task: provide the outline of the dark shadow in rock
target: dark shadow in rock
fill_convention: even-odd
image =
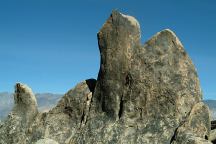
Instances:
[[[214,121],[211,121],[211,130],[216,129],[216,120],[212,120]]]
[[[96,80],[92,78],[93,79],[87,79],[86,82],[87,86],[88,84],[89,89],[93,94],[95,89],[96,83],[97,81]]]

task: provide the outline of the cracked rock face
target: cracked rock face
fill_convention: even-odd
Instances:
[[[135,18],[113,11],[111,15],[98,33],[98,40],[101,59],[100,69],[97,80],[90,79],[80,83],[73,89],[67,92],[55,107],[47,113],[37,113],[33,120],[31,115],[25,116],[25,120],[31,121],[25,128],[21,128],[24,132],[25,143],[34,143],[43,139],[50,139],[54,140],[60,144],[69,144],[94,143],[98,144],[115,143],[166,144],[171,143],[175,144],[190,143],[198,144],[212,143],[208,140],[210,133],[210,120],[208,107],[201,102],[202,98],[198,76],[194,66],[191,60],[185,51],[183,46],[175,34],[171,30],[167,29],[157,33],[143,45],[140,42],[140,26],[138,22]],[[29,96],[24,94],[29,92],[28,90],[20,91],[15,92],[21,93],[27,100],[21,99],[17,94],[14,101],[26,109],[36,107],[36,101],[28,101]],[[12,128],[6,124],[11,120],[7,120],[0,128],[0,134],[7,135]],[[14,140],[13,143],[20,143],[22,142]],[[4,144],[8,142],[3,140]],[[16,112],[19,114],[24,112]],[[18,123],[20,121],[14,120]]]

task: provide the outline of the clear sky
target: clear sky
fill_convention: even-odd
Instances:
[[[216,0],[119,0],[0,0],[0,91],[13,91],[13,87],[16,82],[22,82],[27,84],[36,92],[65,93],[79,82],[88,78],[97,78],[99,66],[99,53],[96,34],[102,26],[111,13],[112,9],[117,9],[123,13],[131,15],[137,18],[140,22],[142,33],[142,43],[159,31],[168,28],[175,32],[182,42],[197,68],[201,83],[205,99],[216,99],[216,10]]]

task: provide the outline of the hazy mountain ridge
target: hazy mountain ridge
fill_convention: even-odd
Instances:
[[[13,94],[11,93],[5,92],[1,92],[0,95],[0,120],[1,120],[6,117],[11,110],[13,106],[14,101],[13,100]]]
[[[62,96],[61,94],[44,93],[36,93],[37,102],[38,102],[39,111],[47,111],[57,104],[57,103]],[[3,92],[1,92],[0,95],[0,120],[4,119],[8,115],[12,108],[14,103],[13,97],[13,93]]]

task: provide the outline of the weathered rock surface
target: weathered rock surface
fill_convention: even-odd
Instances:
[[[210,131],[210,135],[209,140],[216,143],[216,129]]]
[[[15,89],[14,100],[15,104],[12,111],[4,123],[0,128],[0,143],[3,144],[25,144],[27,139],[26,134],[28,131],[28,129],[31,124],[38,113],[37,107],[37,103],[34,95],[31,89],[27,86],[23,84],[19,83],[17,83],[15,87]]]
[[[171,143],[176,144],[190,143],[199,144],[212,143],[208,140],[210,132],[210,120],[208,107],[201,102],[202,96],[197,73],[191,60],[185,51],[182,44],[176,36],[171,30],[167,29],[160,32],[155,35],[143,45],[140,42],[140,28],[139,24],[135,18],[113,11],[111,15],[98,33],[98,37],[101,59],[101,63],[97,81],[92,79],[86,81],[79,84],[73,89],[68,92],[59,102],[56,107],[51,110],[47,113],[38,113],[36,117],[26,116],[27,120],[32,123],[21,129],[25,133],[22,138],[26,139],[26,143],[34,143],[41,139],[48,138],[56,141],[61,144],[80,144],[93,143],[100,144],[113,143],[167,144]],[[7,135],[12,128],[7,127],[8,119],[0,129],[0,134]],[[15,140],[11,143],[22,143],[19,141]],[[7,136],[13,139],[15,136]],[[17,119],[16,122],[20,123]]]
[[[186,120],[176,131],[176,133],[174,137],[173,138],[173,144],[187,142],[185,143],[192,144],[198,144],[202,142],[210,143],[207,141],[210,135],[211,126],[210,123],[210,116],[209,114],[210,112],[207,106],[205,106],[203,102],[200,102],[193,107],[189,115]],[[201,138],[203,139],[200,139]],[[207,140],[204,140],[205,139]]]
[[[35,144],[57,144],[59,143],[51,139],[45,138],[47,139],[42,139],[36,142]]]
[[[60,143],[61,144],[67,143],[70,139],[71,135],[72,135],[86,123],[86,119],[89,113],[89,108],[92,95],[92,92],[90,88],[96,81],[92,79],[79,83],[74,89],[73,89],[67,92],[59,102],[56,107],[51,110],[47,113],[40,113],[32,124],[30,128],[31,129],[31,133],[29,135],[29,143],[31,142],[35,142],[40,138],[49,138],[54,140]]]

